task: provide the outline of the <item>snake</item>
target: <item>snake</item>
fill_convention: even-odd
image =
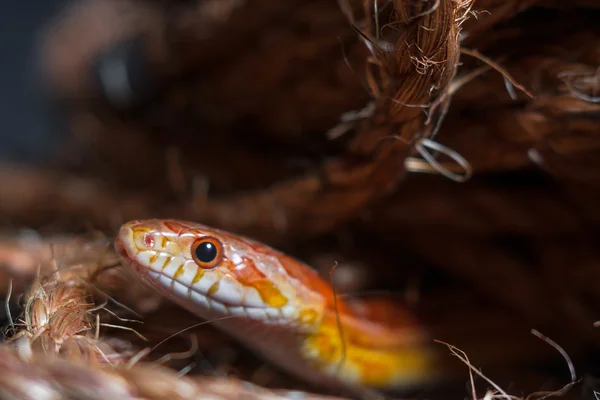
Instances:
[[[128,222],[121,226],[115,240],[115,248],[125,266],[153,289],[186,309],[201,319],[213,321],[217,328],[285,371],[309,383],[347,388],[388,389],[410,388],[432,380],[436,357],[430,346],[428,334],[406,308],[385,298],[353,299],[338,295],[328,280],[305,263],[252,239],[197,223],[170,219],[148,219]]]

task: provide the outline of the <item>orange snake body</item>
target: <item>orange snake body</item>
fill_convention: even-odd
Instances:
[[[335,296],[331,285],[305,264],[265,245],[243,237],[195,223],[171,220],[130,221],[121,227],[115,243],[117,250],[125,264],[130,266],[145,282],[203,319],[214,320],[218,328],[231,335],[277,365],[299,377],[316,384],[335,384],[345,387],[382,389],[403,388],[431,380],[433,356],[427,343],[429,338],[401,306],[382,300],[349,300]]]

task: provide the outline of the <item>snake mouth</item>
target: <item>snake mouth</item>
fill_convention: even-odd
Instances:
[[[141,264],[127,255],[124,261],[137,272],[137,276],[149,287],[154,289],[163,296],[176,302],[198,315],[208,318],[233,317],[250,319],[273,325],[280,325],[284,324],[290,326],[295,325],[293,318],[295,314],[292,307],[284,307],[279,309],[265,306],[253,306],[218,300],[183,281],[163,272],[156,271],[145,267]],[[121,244],[115,245],[127,254],[126,248]]]

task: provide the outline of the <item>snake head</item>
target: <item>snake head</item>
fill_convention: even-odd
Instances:
[[[299,290],[297,283],[288,273],[273,250],[259,243],[222,231],[198,224],[171,220],[147,220],[129,222],[122,226],[115,241],[115,246],[124,263],[130,266],[148,284],[169,297],[175,297],[194,312],[211,317],[217,316],[237,315],[276,324],[302,323],[301,305],[315,304],[317,310],[320,304],[319,296]]]

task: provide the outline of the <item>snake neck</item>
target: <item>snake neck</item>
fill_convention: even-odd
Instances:
[[[301,346],[304,356],[311,361],[313,365],[323,373],[333,377],[353,386],[368,387],[385,389],[412,386],[431,380],[435,355],[423,336],[407,330],[392,329],[372,322],[330,312],[326,312],[321,321],[314,331],[306,335]]]

